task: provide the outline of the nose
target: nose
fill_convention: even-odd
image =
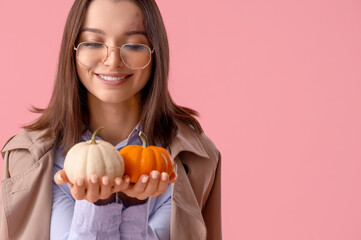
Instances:
[[[114,68],[123,67],[125,66],[122,60],[120,52],[120,48],[118,47],[108,47],[108,55],[104,62],[103,63],[108,66]]]

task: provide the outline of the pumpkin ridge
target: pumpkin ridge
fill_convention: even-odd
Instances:
[[[165,173],[166,171],[169,175],[170,170],[169,161],[167,158],[167,157],[164,153],[164,151],[159,151],[159,153],[162,158],[163,160],[164,158],[165,165],[164,163],[165,167]]]
[[[81,169],[81,173],[83,173],[80,177],[85,178],[85,182],[87,182],[86,176],[87,174],[87,167],[88,151],[90,149],[84,148],[82,148],[80,149],[81,153],[83,153],[85,157],[79,157],[80,156],[84,156],[81,154],[78,154],[77,158],[78,157],[79,161],[81,161],[81,163],[77,163],[77,167]],[[76,171],[74,167],[73,174],[75,177],[75,172],[78,172],[79,172],[79,170],[78,168]],[[75,179],[74,180],[75,182]]]
[[[79,148],[78,145],[75,149],[74,147],[75,152],[73,153],[77,154],[75,156],[75,161],[73,162],[69,162],[70,166],[69,164],[70,173],[72,178],[73,184],[76,179],[76,178],[80,177],[84,178],[84,174],[80,175],[81,176],[76,176],[76,172],[82,171],[83,172],[82,166],[86,165],[87,153],[86,149],[84,148]],[[84,155],[86,156],[83,158],[79,156],[83,156]],[[80,143],[83,144],[85,143]],[[85,165],[84,163],[85,161]]]
[[[155,168],[158,172],[163,173],[161,172],[166,172],[165,167],[163,162],[164,162],[162,158],[162,155],[159,154],[161,153],[158,148],[159,147],[153,147],[152,150],[153,154],[154,152],[155,157],[154,157],[156,164]]]
[[[109,163],[108,165],[106,160],[105,162],[103,158],[102,164],[103,162],[103,169],[105,169],[105,172],[109,174],[110,172],[112,176],[109,177],[111,177],[115,176],[115,172],[117,171],[118,165],[115,169],[114,165],[113,167],[109,166]],[[101,146],[100,144],[101,144],[105,145],[107,143],[103,142],[100,142],[99,144],[99,139],[98,142],[97,142],[99,146],[98,148],[100,151],[102,156],[105,157],[111,154],[107,154]],[[113,156],[108,156],[111,157]]]
[[[137,181],[139,179],[141,175],[145,173],[145,165],[143,164],[144,152],[144,148],[142,146],[138,146],[137,148],[135,162],[136,166],[137,166],[135,170],[134,170],[136,177]]]
[[[125,146],[122,150],[124,149],[125,157],[124,156],[125,162],[125,171],[126,175],[128,175],[131,179],[131,181],[134,181],[134,178],[133,178],[131,173],[134,171],[135,166],[135,161],[133,156],[132,155],[132,150],[135,148],[131,145]]]
[[[169,153],[169,152],[165,150],[164,149],[162,153],[164,157],[164,158],[167,163],[167,172],[169,175],[170,177],[173,172],[174,170],[174,165],[172,159],[172,158]]]
[[[88,150],[87,155],[91,158],[90,160],[87,156],[87,165],[86,163],[87,168],[86,173],[87,171],[87,176],[90,176],[94,174],[99,175],[96,168],[95,170],[96,165],[95,167],[94,165],[94,161],[91,160],[96,159],[98,159],[99,163],[97,164],[101,164],[103,168],[104,166],[102,160],[101,162],[98,155],[95,150],[99,143],[98,141],[97,145],[94,144],[90,144]]]
[[[154,160],[156,156],[155,155],[150,146],[146,148],[143,148],[141,159],[142,168],[141,171],[143,173],[149,175],[152,170],[156,170],[157,164],[155,160]]]

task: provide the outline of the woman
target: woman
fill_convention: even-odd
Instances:
[[[61,48],[57,78],[49,106],[45,109],[35,109],[42,115],[34,123],[26,126],[24,130],[7,142],[2,151],[4,162],[2,172],[0,210],[0,239],[73,239],[221,239],[220,188],[220,154],[211,141],[205,136],[199,123],[195,118],[196,111],[178,106],[172,101],[167,88],[169,64],[169,53],[166,31],[156,3],[152,0],[76,0],[69,14],[64,32]],[[99,134],[100,138],[113,144],[118,150],[127,145],[141,144],[136,134],[141,130],[147,135],[151,143],[168,149],[175,162],[177,178],[171,178],[165,173],[153,172],[148,176],[142,175],[136,184],[130,184],[128,176],[112,179],[107,176],[92,176],[88,179],[79,179],[73,184],[68,181],[66,174],[62,169],[65,155],[72,146],[78,142],[88,140],[90,134],[101,125],[106,127]]]

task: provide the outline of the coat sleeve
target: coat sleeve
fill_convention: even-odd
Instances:
[[[4,239],[4,240],[8,239],[8,235],[6,218],[5,215],[3,198],[4,198],[2,186],[3,186],[1,183],[0,192],[0,239]],[[8,168],[8,162],[7,160],[8,156],[8,152],[2,152],[2,158],[3,160],[1,166],[2,164],[1,175],[1,181],[4,181],[8,176],[9,175],[7,170]]]
[[[221,211],[221,156],[218,152],[218,160],[217,167],[215,172],[215,176],[212,188],[202,212],[203,212],[203,215],[207,230],[207,240],[222,240]]]

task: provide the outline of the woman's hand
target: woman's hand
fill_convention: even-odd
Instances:
[[[107,176],[99,177],[95,175],[91,175],[87,181],[83,178],[77,178],[74,183],[70,182],[64,170],[60,170],[55,174],[54,179],[57,184],[60,185],[68,183],[72,196],[77,200],[86,200],[90,202],[95,202],[101,200],[109,199],[113,193],[116,193],[126,189],[129,187],[129,182],[130,178],[124,175],[123,178],[117,177],[113,179]]]
[[[112,179],[107,176],[100,177],[93,175],[86,181],[82,178],[77,178],[74,184],[70,182],[64,170],[60,170],[55,174],[54,179],[57,184],[60,185],[68,183],[71,192],[75,200],[86,200],[90,202],[95,202],[99,200],[109,199],[113,193],[122,192],[131,198],[135,198],[143,201],[149,197],[156,197],[165,192],[168,186],[168,183],[172,183],[176,182],[177,177],[176,173],[170,177],[166,172],[161,174],[157,171],[152,171],[150,175],[142,175],[135,184],[130,184],[128,176],[119,177]],[[122,200],[132,202],[127,199],[123,199],[121,196]]]
[[[131,198],[136,198],[140,200],[144,200],[150,197],[156,197],[165,192],[167,189],[169,183],[175,183],[177,176],[175,173],[170,177],[166,172],[161,173],[157,171],[152,171],[149,176],[142,174],[135,184],[131,184],[125,189],[121,191]]]

